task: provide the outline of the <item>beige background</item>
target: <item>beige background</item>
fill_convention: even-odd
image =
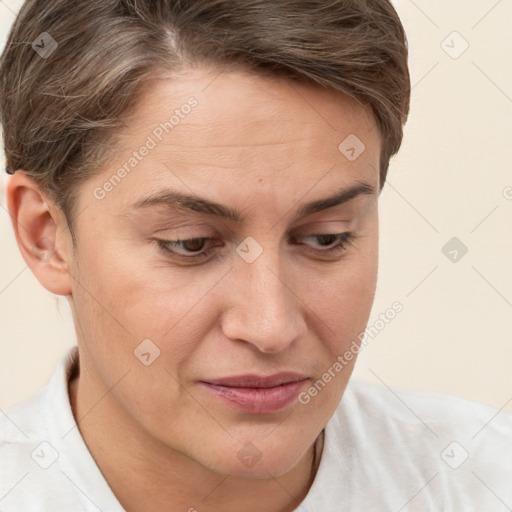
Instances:
[[[369,326],[398,299],[405,308],[362,350],[354,375],[369,380],[411,389],[440,391],[487,403],[512,412],[512,221],[512,2],[508,0],[401,0],[394,2],[408,34],[413,91],[411,113],[400,154],[391,161],[389,177],[381,196],[381,253],[378,288]],[[25,398],[46,383],[66,348],[75,343],[75,335],[66,300],[54,297],[40,286],[23,261],[14,240],[2,188],[0,214],[0,409]],[[0,38],[2,47],[20,1],[0,0]],[[454,263],[440,250],[454,236],[467,245],[468,253]],[[464,42],[454,31],[467,41],[469,48],[455,59]]]

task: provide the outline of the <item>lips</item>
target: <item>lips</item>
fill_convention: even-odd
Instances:
[[[282,411],[294,401],[301,390],[309,379],[307,376],[298,373],[284,372],[268,376],[246,375],[200,381],[201,385],[205,391],[215,398],[243,412],[255,414],[268,414]]]
[[[206,382],[213,385],[230,387],[251,388],[268,388],[277,386],[306,379],[307,377],[298,373],[286,372],[280,373],[268,376],[246,375],[216,379],[210,379]]]

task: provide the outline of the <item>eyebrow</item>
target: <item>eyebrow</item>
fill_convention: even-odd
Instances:
[[[240,223],[243,219],[242,213],[240,211],[216,202],[211,201],[199,196],[184,193],[169,189],[165,189],[140,200],[131,206],[135,209],[139,209],[154,205],[165,205],[171,207],[180,207],[204,214],[218,217],[229,220],[236,223]],[[371,195],[375,193],[375,188],[367,182],[357,182],[356,184],[341,189],[334,195],[304,204],[298,211],[298,218],[301,218],[346,203],[359,196],[364,195]]]

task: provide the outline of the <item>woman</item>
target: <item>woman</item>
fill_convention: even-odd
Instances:
[[[48,386],[23,403],[7,411],[1,425],[0,510],[202,511],[483,510],[496,503],[490,489],[505,503],[512,503],[510,466],[512,419],[489,408],[454,398],[420,393],[391,394],[387,388],[349,381],[366,329],[376,287],[378,256],[378,196],[384,185],[390,158],[398,151],[409,108],[410,91],[406,36],[389,0],[316,1],[224,0],[90,0],[86,2],[29,0],[24,4],[10,35],[0,66],[1,111],[8,168],[7,202],[20,252],[40,283],[50,292],[67,297],[75,321],[77,344],[62,360]],[[402,304],[395,302],[387,314],[400,314]]]

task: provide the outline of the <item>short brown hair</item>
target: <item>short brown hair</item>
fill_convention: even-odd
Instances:
[[[172,72],[188,64],[207,63],[233,69],[245,69],[308,82],[346,93],[371,107],[381,134],[380,187],[385,181],[390,159],[400,148],[410,103],[410,82],[406,33],[390,0],[86,0],[26,0],[11,30],[0,63],[0,110],[7,164],[13,169],[24,169],[63,211],[73,235],[73,209],[79,185],[96,172],[111,154],[115,132],[123,126],[123,118],[134,105],[143,85],[160,74]],[[49,34],[59,47],[44,59],[32,46]]]

